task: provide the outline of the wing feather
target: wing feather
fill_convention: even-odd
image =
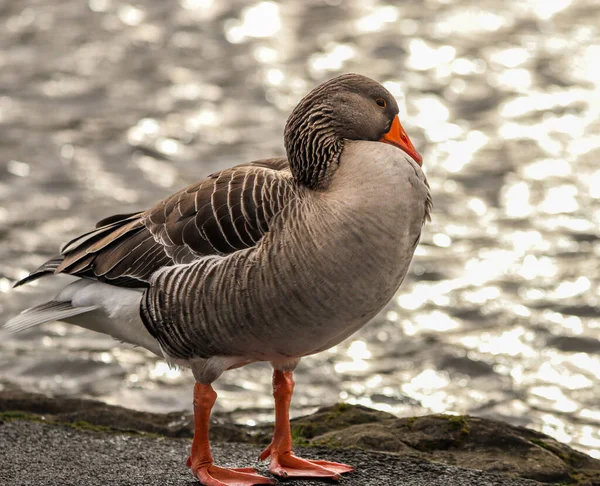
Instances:
[[[218,172],[166,198],[147,211],[113,216],[101,220],[95,229],[72,240],[62,248],[61,253],[15,284],[21,285],[46,275],[62,273],[97,280],[124,287],[147,287],[151,275],[160,268],[179,263],[186,263],[206,255],[223,255],[255,246],[268,230],[273,216],[282,210],[294,193],[294,186],[287,159],[265,159]]]

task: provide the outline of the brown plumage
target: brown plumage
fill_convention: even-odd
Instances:
[[[147,349],[179,365],[191,368],[197,382],[194,389],[195,435],[187,465],[205,486],[273,484],[271,480],[248,470],[228,470],[214,465],[208,442],[209,415],[217,396],[210,384],[225,371],[257,361],[270,361],[274,369],[275,431],[272,442],[260,456],[261,461],[270,457],[270,472],[281,477],[303,476],[339,479],[339,474],[352,471],[351,466],[325,461],[304,460],[293,454],[289,418],[289,406],[293,389],[292,373],[301,358],[334,347],[367,323],[393,297],[405,277],[431,205],[430,190],[421,167],[422,159],[399,123],[397,102],[383,86],[363,76],[350,73],[330,80],[310,92],[290,114],[283,137],[288,159],[268,159],[223,170],[161,201],[148,211],[105,218],[94,230],[68,243],[59,254],[17,285],[47,274],[65,273],[82,277],[63,288],[53,301],[29,309],[9,321],[4,328],[11,334],[57,318]]]
[[[138,288],[147,286],[151,275],[162,267],[191,261],[205,255],[223,255],[254,246],[268,230],[271,218],[281,210],[292,190],[293,182],[286,158],[273,158],[240,165],[214,173],[203,180],[173,194],[146,211],[109,217],[99,222],[96,229],[67,243],[59,254],[14,285],[19,286],[48,274],[66,274],[97,280],[117,286]]]

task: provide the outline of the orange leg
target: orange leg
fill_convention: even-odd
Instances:
[[[292,442],[289,418],[289,408],[294,386],[292,372],[275,370],[273,376],[273,384],[276,414],[274,435],[271,443],[260,455],[259,460],[264,460],[271,456],[269,471],[274,475],[285,478],[290,477],[317,477],[330,478],[336,480],[340,480],[340,474],[353,471],[352,467],[347,465],[333,462],[314,460],[316,461],[302,459],[294,455],[292,451]]]
[[[204,384],[196,383],[194,389],[194,436],[190,455],[187,460],[187,466],[191,468],[193,473],[204,486],[248,486],[262,484],[276,484],[270,479],[256,474],[256,470],[252,468],[229,469],[219,467],[214,465],[209,443],[209,422],[211,411],[216,400],[217,395],[210,384]]]

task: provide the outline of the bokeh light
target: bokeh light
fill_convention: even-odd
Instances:
[[[14,293],[10,284],[53,255],[62,243],[87,230],[106,215],[143,209],[158,199],[218,169],[246,161],[283,154],[282,133],[287,114],[311,86],[342,72],[359,72],[381,81],[398,99],[403,124],[420,153],[436,200],[432,221],[425,229],[409,275],[396,297],[372,323],[340,346],[304,360],[296,374],[295,416],[341,399],[404,415],[446,412],[494,417],[538,429],[600,458],[600,265],[600,11],[585,0],[521,1],[430,0],[397,4],[378,0],[244,1],[189,0],[128,3],[114,0],[66,0],[59,2],[8,2],[2,12],[0,71],[0,314],[7,317],[54,293],[62,282],[41,281]],[[161,411],[191,409],[191,376],[140,350],[117,347],[112,339],[55,322],[0,343],[0,387],[92,397],[134,408]],[[272,419],[269,367],[254,365],[225,374],[218,383],[220,409],[232,411],[239,422],[253,424]]]

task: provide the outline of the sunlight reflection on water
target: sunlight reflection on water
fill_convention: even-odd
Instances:
[[[447,412],[491,416],[534,427],[600,457],[598,386],[600,379],[600,172],[597,161],[600,156],[600,10],[584,0],[516,1],[433,0],[392,5],[379,1],[246,1],[182,0],[177,4],[152,1],[137,5],[109,0],[70,1],[24,8],[9,4],[0,41],[10,47],[0,52],[0,120],[2,143],[0,147],[0,312],[8,316],[57,290],[49,281],[11,293],[11,282],[50,257],[62,242],[86,230],[108,214],[133,211],[219,168],[261,157],[282,154],[281,132],[288,112],[310,87],[340,72],[357,71],[380,80],[398,99],[403,124],[423,156],[436,205],[410,273],[396,299],[361,333],[328,352],[306,359],[297,372],[295,414],[341,399],[400,414]],[[51,324],[0,344],[0,387],[89,396],[135,408],[162,411],[190,408],[191,376],[137,350],[117,348],[111,339],[59,324]],[[238,421],[252,424],[272,419],[269,368],[255,365],[223,375],[219,383],[220,410],[235,410]]]

